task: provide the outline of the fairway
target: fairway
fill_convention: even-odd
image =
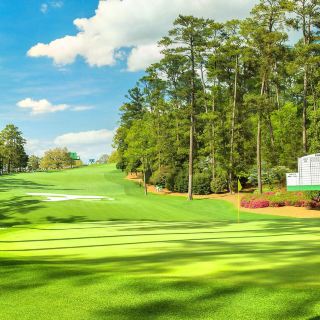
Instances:
[[[11,175],[0,178],[0,295],[0,319],[14,319],[173,319],[320,319],[320,280],[319,276],[320,258],[319,220],[305,220],[241,213],[241,223],[237,224],[237,211],[232,204],[219,200],[197,200],[190,203],[183,198],[154,195],[144,196],[141,187],[125,179],[123,174],[110,165],[102,165],[58,172]],[[31,196],[27,193],[58,194],[107,197],[115,200],[45,202],[44,196]]]

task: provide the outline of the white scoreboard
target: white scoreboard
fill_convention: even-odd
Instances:
[[[291,173],[287,174],[287,187],[289,191],[306,190],[320,190],[320,154],[315,154],[313,155],[306,156],[298,160],[298,173]]]

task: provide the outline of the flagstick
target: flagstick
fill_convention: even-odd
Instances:
[[[238,223],[240,223],[240,192],[238,189]]]

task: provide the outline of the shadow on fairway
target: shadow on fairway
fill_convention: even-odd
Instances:
[[[73,308],[81,308],[81,303],[89,303],[86,307],[90,312],[82,316],[93,319],[249,319],[278,319],[319,319],[315,311],[320,297],[319,262],[319,252],[320,244],[318,220],[297,221],[262,221],[261,229],[245,224],[242,230],[231,230],[222,228],[234,228],[234,224],[226,222],[212,223],[159,223],[155,222],[115,223],[103,223],[106,233],[113,227],[120,232],[126,230],[125,234],[119,234],[117,254],[108,254],[109,243],[100,245],[107,248],[105,256],[90,258],[81,256],[81,252],[100,247],[99,242],[82,246],[68,244],[69,241],[93,239],[114,238],[108,234],[94,237],[87,236],[58,239],[46,239],[46,241],[65,241],[63,247],[70,249],[36,257],[28,246],[20,251],[26,252],[30,249],[30,256],[0,257],[1,275],[1,285],[0,290],[6,302],[11,296],[23,298],[32,289],[35,304],[43,299],[43,306],[51,307],[48,301],[56,299],[54,284],[58,281],[59,295],[68,296],[68,301],[73,301]],[[146,236],[160,236],[161,246],[158,250],[152,251],[152,241],[142,239]],[[158,233],[146,231],[147,226],[157,228]],[[208,232],[202,228],[212,228],[213,237],[207,237]],[[140,230],[144,232],[129,235],[128,230]],[[188,271],[177,272],[189,265],[193,267]],[[131,241],[121,240],[121,236],[135,238]],[[60,249],[60,245],[55,245],[44,250]],[[181,239],[171,240],[170,236],[181,235]],[[227,265],[227,268],[215,269],[217,265]],[[56,312],[63,314],[65,305]],[[90,225],[83,232],[90,232]],[[99,225],[92,224],[92,230]],[[200,270],[205,263],[206,269]]]
[[[4,192],[12,190],[21,188],[24,189],[30,189],[35,190],[33,189],[44,190],[49,190],[47,189],[53,186],[49,184],[41,184],[33,182],[28,180],[5,176],[0,177],[0,192]]]
[[[59,217],[47,216],[46,219],[48,222],[53,223],[74,223],[83,222],[87,221],[86,217],[82,216],[75,216],[73,215],[65,218]]]
[[[15,225],[22,225],[31,223],[27,218],[27,214],[31,212],[36,209],[44,207],[41,205],[39,200],[29,199],[25,197],[21,196],[16,196],[9,199],[0,201],[0,226],[7,227]]]

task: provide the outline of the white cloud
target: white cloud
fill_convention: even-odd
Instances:
[[[64,4],[63,1],[52,1],[50,2],[42,3],[40,7],[40,11],[44,14],[46,14],[49,10],[49,8],[58,9],[62,8]]]
[[[68,105],[64,104],[57,105],[53,105],[52,103],[45,99],[38,100],[34,100],[30,98],[26,98],[26,99],[19,101],[17,104],[18,107],[31,110],[31,115],[36,115],[48,113],[52,113],[66,110],[70,107]]]
[[[57,137],[53,142],[57,145],[63,146],[74,145],[86,145],[99,144],[104,143],[113,137],[114,132],[106,129],[101,129],[103,130],[97,130],[89,131],[74,133],[68,133]]]
[[[79,32],[74,36],[67,35],[59,39],[54,40],[48,44],[38,43],[27,52],[30,57],[48,57],[53,59],[56,64],[64,65],[73,63],[78,56],[82,56],[90,66],[113,66],[119,58],[118,52],[123,48],[131,49],[128,59],[128,70],[135,71],[143,69],[147,66],[160,58],[159,50],[156,46],[157,41],[169,31],[174,20],[179,14],[190,15],[215,19],[219,21],[234,18],[240,18],[246,16],[257,0],[151,0],[127,0],[123,1],[115,0],[100,1],[94,16],[90,18],[75,19],[74,24]]]
[[[116,129],[112,130],[103,129],[99,130],[94,130],[82,132],[68,133],[58,136],[52,140],[27,139],[26,150],[28,155],[36,155],[40,157],[44,155],[45,151],[58,147],[67,147],[71,151],[77,152],[83,161],[87,162],[90,159],[98,159],[102,155],[108,153],[110,154],[112,150],[112,143],[113,139]]]
[[[45,152],[46,151],[52,148],[55,145],[51,142],[53,141],[48,141],[36,139],[30,139],[26,138],[27,142],[25,148],[28,155],[35,155],[41,157]]]
[[[91,110],[95,108],[92,106],[75,106],[77,107],[72,107],[71,110],[77,112],[78,112],[86,111]]]
[[[66,104],[62,104],[54,105],[49,101],[47,99],[35,100],[34,100],[30,98],[25,98],[27,99],[22,100],[17,103],[17,106],[24,109],[28,109],[31,111],[31,115],[37,115],[49,113],[53,113],[61,111],[69,110],[77,112],[80,112],[94,109],[94,107],[92,106],[71,106]]]
[[[112,141],[116,130],[101,129],[103,130],[96,130],[81,132],[64,134],[55,138],[54,145],[61,147],[67,147],[69,150],[77,152],[80,156],[80,157],[86,161],[91,158],[95,158],[96,159],[103,154],[111,152],[112,148]]]
[[[132,49],[132,50],[128,58],[128,71],[133,72],[142,70],[153,63],[157,62],[157,61],[161,60],[162,55],[159,50],[158,46],[155,44],[152,44],[148,45],[143,45]]]
[[[44,3],[42,5],[41,3],[40,10],[43,14],[47,13],[49,5],[48,7],[48,4]]]
[[[64,4],[63,1],[51,1],[50,4],[51,7],[56,8],[62,8]]]

